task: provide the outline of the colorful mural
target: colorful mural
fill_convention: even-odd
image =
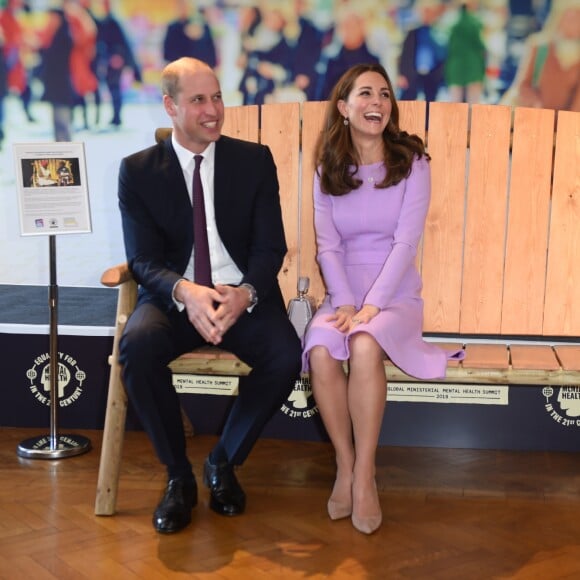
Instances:
[[[341,0],[22,0],[0,0],[0,225],[2,248],[0,263],[0,283],[41,284],[46,279],[45,252],[39,241],[21,240],[18,231],[12,143],[78,141],[85,143],[94,230],[92,238],[60,241],[62,281],[69,284],[98,285],[101,268],[124,259],[116,197],[117,167],[121,157],[152,144],[154,128],[170,123],[162,109],[159,85],[160,71],[167,62],[185,54],[201,58],[217,69],[226,105],[327,99],[329,89],[344,69],[355,62],[375,60],[383,64],[391,76],[399,98],[548,107],[580,111],[580,0]]]
[[[63,113],[54,131],[67,138],[65,105],[83,110],[85,126],[92,124],[86,107],[94,107],[93,126],[105,122],[119,126],[124,102],[159,99],[158,76],[165,63],[183,55],[197,56],[218,69],[228,105],[285,100],[324,100],[337,77],[350,64],[364,60],[380,61],[395,80],[400,98],[494,103],[509,102],[572,109],[579,108],[578,81],[580,74],[580,3],[576,0],[393,0],[387,1],[365,0],[173,0],[161,3],[149,0],[4,0],[0,21],[3,60],[0,64],[0,96],[20,99],[30,122],[36,100],[46,101]],[[103,100],[113,104],[112,118],[101,119],[98,111]],[[557,81],[542,99],[542,77]]]

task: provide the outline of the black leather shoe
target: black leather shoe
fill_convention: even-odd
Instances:
[[[246,499],[245,493],[241,487],[234,473],[233,466],[228,463],[223,463],[216,465],[211,464],[207,458],[204,464],[204,483],[210,490],[210,508],[217,513],[221,515],[233,516],[243,513],[245,509]]]
[[[156,530],[161,533],[173,533],[179,531],[187,526],[191,521],[191,513],[193,508],[197,503],[197,487],[195,479],[174,478],[169,480],[163,497],[156,509],[153,516],[153,525]]]

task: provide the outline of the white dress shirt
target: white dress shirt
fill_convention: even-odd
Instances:
[[[200,168],[200,172],[204,196],[207,229],[213,285],[225,284],[238,285],[244,276],[232,259],[219,236],[215,219],[214,196],[214,179],[215,143],[212,142],[201,154],[203,158]],[[187,187],[190,200],[192,200],[192,186],[195,163],[194,154],[180,145],[172,134],[172,143],[177,155]],[[194,257],[195,249],[193,248],[189,262],[183,277],[194,282]]]

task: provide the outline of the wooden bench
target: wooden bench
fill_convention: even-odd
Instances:
[[[425,128],[426,108],[425,102],[400,102],[401,127],[424,138],[432,158],[432,198],[418,261],[424,284],[425,337],[462,345],[467,353],[463,362],[451,362],[444,382],[461,384],[526,385],[580,385],[580,113],[498,106],[430,103],[428,132]],[[268,144],[277,163],[288,250],[279,278],[286,301],[295,296],[298,276],[310,277],[310,293],[319,304],[325,293],[316,262],[312,198],[313,164],[312,151],[323,122],[325,103],[309,102],[227,108],[224,134]],[[118,309],[95,509],[97,515],[111,515],[115,510],[127,404],[118,362],[118,341],[136,300],[136,286],[124,264],[105,271],[101,281],[108,286],[119,286]],[[209,347],[182,356],[169,365],[175,373],[210,375],[242,375],[249,369],[231,354]],[[386,360],[385,368],[388,381],[416,382]]]

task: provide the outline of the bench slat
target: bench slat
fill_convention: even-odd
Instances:
[[[427,109],[425,101],[399,101],[399,125],[401,129],[406,131],[410,134],[415,134],[425,141],[426,137],[426,117]]]
[[[233,355],[227,356],[216,356],[212,353],[209,354],[197,351],[185,354],[172,361],[169,366],[172,372],[176,374],[220,375],[229,376],[242,376],[247,375],[250,371],[249,367]]]
[[[507,370],[509,367],[509,353],[505,345],[487,344],[472,344],[468,343],[465,347],[466,354],[463,363],[463,368],[484,369],[503,369]]]
[[[544,333],[548,335],[580,336],[580,271],[578,254],[580,250],[580,165],[578,161],[580,157],[580,114],[559,110],[556,141],[550,232],[544,314]]]
[[[500,332],[501,322],[501,311],[498,307],[502,300],[507,197],[511,110],[507,107],[492,105],[474,105],[472,109],[469,154],[469,182],[467,194],[467,203],[461,307],[461,332],[467,334],[496,334]]]
[[[228,107],[222,130],[224,134],[236,138],[247,140],[254,142],[258,142],[259,138],[259,105],[249,105],[247,106],[238,106]]]
[[[299,245],[298,238],[299,179],[300,103],[264,104],[261,109],[262,120],[261,127],[261,142],[270,147],[277,167],[280,193],[280,200],[288,252],[285,257],[278,279],[286,304],[291,299],[296,296],[298,279],[298,249]]]
[[[515,370],[531,369],[540,370],[558,370],[561,368],[553,350],[550,346],[544,345],[511,345],[510,349],[512,368]]]
[[[563,369],[568,370],[580,371],[580,345],[560,345],[554,347],[554,349]]]
[[[429,127],[427,139],[428,149],[431,155],[431,177],[432,191],[430,208],[427,218],[423,239],[421,267],[423,282],[424,316],[424,330],[431,333],[444,332],[459,333],[463,244],[467,137],[469,108],[467,104],[431,103],[429,107]]]
[[[449,368],[444,383],[474,384],[517,385],[525,386],[530,385],[551,385],[558,386],[562,385],[573,386],[578,385],[580,381],[580,373],[577,371],[522,369],[515,370],[511,369],[459,367],[455,368]]]
[[[509,207],[503,299],[501,334],[542,335],[544,300],[544,293],[548,238],[554,126],[554,111],[538,109],[518,108],[515,110],[509,200]]]

